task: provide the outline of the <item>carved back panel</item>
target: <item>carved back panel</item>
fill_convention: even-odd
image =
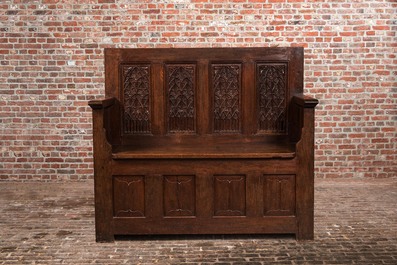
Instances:
[[[119,98],[121,105],[120,126],[124,139],[141,135],[167,136],[204,135],[208,134],[221,135],[239,134],[246,135],[288,134],[288,114],[289,102],[292,96],[303,92],[303,48],[202,48],[168,49],[105,49],[106,96]]]
[[[211,95],[213,98],[213,106],[212,110],[213,116],[213,126],[214,132],[220,133],[223,132],[227,133],[240,132],[241,118],[241,64],[211,64],[211,75],[210,79],[211,89]]]
[[[262,132],[279,133],[286,133],[287,111],[287,84],[288,80],[287,71],[287,63],[261,63],[257,65],[257,77],[256,79],[258,99],[258,130]]]
[[[129,64],[122,66],[122,104],[124,108],[123,116],[124,134],[142,133],[143,134],[151,132],[150,125],[151,121],[150,106],[150,92],[151,88],[150,81],[151,78],[150,73],[150,65]]]
[[[196,118],[195,103],[196,69],[195,64],[166,64],[165,67],[166,76],[165,87],[167,110],[168,133],[194,133],[195,131]]]

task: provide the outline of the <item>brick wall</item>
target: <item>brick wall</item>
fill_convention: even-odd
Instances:
[[[305,72],[305,92],[318,98],[321,103],[317,108],[316,127],[316,177],[396,177],[396,147],[397,28],[397,3],[393,0],[337,0],[333,1],[273,0],[157,0],[1,0],[0,8],[0,179],[25,180],[33,179],[48,180],[70,180],[92,178],[92,160],[91,113],[86,101],[104,94],[103,47],[204,47],[227,46],[302,46],[306,47]]]

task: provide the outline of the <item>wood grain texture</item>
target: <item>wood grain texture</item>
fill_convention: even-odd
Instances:
[[[280,233],[295,234],[298,239],[313,239],[314,129],[314,108],[319,101],[303,95],[303,48],[207,48],[167,49],[105,49],[105,99],[89,101],[93,111],[95,183],[96,234],[97,241],[112,241],[117,234],[230,234]]]

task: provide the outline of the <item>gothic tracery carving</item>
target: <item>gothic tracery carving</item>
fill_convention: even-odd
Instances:
[[[259,100],[259,131],[271,133],[286,133],[286,100],[287,70],[287,64],[259,64],[257,67],[257,89]]]
[[[214,105],[213,109],[214,113],[214,131],[219,132],[240,132],[240,104],[241,82],[241,64],[216,64],[212,66],[212,81],[214,97]]]
[[[129,134],[141,134],[150,133],[150,99],[149,101],[150,93],[150,65],[127,65],[123,67],[123,88],[124,110],[124,133]]]
[[[170,132],[195,132],[195,65],[178,65],[167,65],[166,68],[167,77],[168,107],[168,128]]]

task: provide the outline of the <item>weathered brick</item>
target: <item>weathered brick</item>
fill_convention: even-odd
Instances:
[[[11,156],[25,140],[30,141],[32,152],[38,151],[38,147],[52,148],[56,138],[65,134],[60,129],[68,124],[77,129],[87,129],[87,137],[66,144],[73,149],[66,158],[71,158],[81,147],[88,146],[88,150],[81,154],[81,160],[92,157],[91,120],[90,109],[64,108],[64,106],[86,106],[88,100],[103,95],[103,47],[195,47],[256,46],[305,46],[305,92],[318,98],[321,102],[317,108],[316,124],[317,139],[328,143],[316,147],[316,176],[320,178],[335,177],[335,172],[340,172],[339,177],[361,177],[359,165],[350,166],[349,161],[360,157],[365,167],[367,177],[395,177],[397,170],[393,162],[397,149],[393,144],[396,132],[395,107],[392,101],[396,97],[397,69],[395,33],[397,29],[393,16],[397,7],[393,1],[366,1],[242,0],[226,1],[222,0],[160,1],[126,1],[119,3],[114,0],[81,0],[73,4],[57,0],[29,1],[10,0],[0,4],[0,48],[0,146],[8,149],[0,158],[0,164],[6,164],[7,171],[0,169],[1,179],[49,179],[66,178],[53,172],[41,176],[40,165],[33,167],[31,173],[18,174],[18,163],[30,164],[32,157],[27,156],[17,162]],[[30,129],[33,125],[52,129],[45,135],[48,140],[32,139]],[[73,174],[73,178],[83,179],[92,178],[93,167],[91,159],[87,170]],[[23,108],[27,102],[18,95],[41,96],[30,101],[30,108]],[[365,150],[391,154],[385,158],[369,156]],[[41,117],[40,121],[12,120],[8,117],[35,117]],[[332,162],[341,157],[334,154],[339,150],[343,150],[344,159],[336,167]],[[60,125],[57,120],[58,116],[65,118]],[[82,115],[89,117],[83,120],[75,120]],[[57,158],[61,155],[55,150],[52,155]],[[386,133],[380,137],[375,134],[380,131]],[[17,133],[19,139],[9,139]],[[62,168],[69,163],[60,161]],[[362,150],[360,154],[353,154],[357,150]],[[18,97],[2,99],[11,95]]]

